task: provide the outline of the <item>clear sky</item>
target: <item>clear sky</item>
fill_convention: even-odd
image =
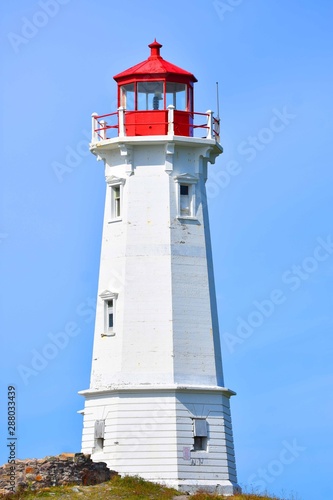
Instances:
[[[18,0],[1,5],[1,81],[2,109],[0,254],[1,260],[1,421],[0,463],[7,462],[6,394],[9,383],[17,387],[18,457],[26,458],[79,450],[83,418],[75,412],[83,408],[83,398],[76,393],[89,385],[93,330],[105,188],[103,167],[87,150],[92,112],[109,113],[115,109],[116,86],[112,76],[148,57],[148,45],[155,37],[163,45],[162,56],[196,75],[195,110],[216,109],[215,82],[219,80],[223,154],[210,169],[208,192],[216,283],[226,385],[238,393],[231,401],[239,482],[243,486],[305,500],[328,500],[333,497],[332,474],[333,299],[332,146],[332,1],[296,0],[170,0],[164,3],[147,0],[98,1],[84,0]],[[55,335],[66,330],[67,345],[53,349]],[[59,176],[59,163],[65,171]]]

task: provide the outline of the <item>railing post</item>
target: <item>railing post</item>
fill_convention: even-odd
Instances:
[[[214,128],[215,132],[214,134],[216,139],[219,144],[220,142],[220,119],[214,119],[213,122],[217,125]]]
[[[125,135],[125,111],[126,111],[125,107],[121,106],[118,109],[118,133],[119,137],[124,137]]]
[[[101,139],[103,140],[107,139],[106,134],[106,126],[107,122],[105,120],[101,120],[100,123],[101,127],[100,131]]]
[[[98,127],[97,126],[98,123],[96,118],[98,115],[98,113],[94,112],[91,116],[92,116],[92,138],[91,142],[94,143],[94,142],[98,142],[98,133],[94,130]]]
[[[214,124],[213,115],[213,111],[209,110],[205,113],[207,113],[207,128],[208,126],[207,133],[207,139],[213,139],[214,135],[214,129],[213,131]]]
[[[168,134],[169,136],[173,136],[174,134],[174,114],[175,106],[171,105],[169,105],[168,108]]]

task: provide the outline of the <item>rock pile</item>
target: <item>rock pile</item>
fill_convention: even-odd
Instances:
[[[25,489],[29,488],[35,490],[51,486],[72,484],[79,485],[92,485],[101,483],[110,480],[117,472],[109,470],[104,462],[92,462],[89,455],[85,455],[81,453],[64,453],[57,456],[51,456],[40,459],[34,459],[16,460],[15,467],[15,490],[13,487],[13,464],[6,464],[0,467],[0,494],[6,494],[20,489]]]

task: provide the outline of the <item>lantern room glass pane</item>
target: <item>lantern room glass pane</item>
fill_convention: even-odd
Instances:
[[[137,110],[155,110],[164,109],[163,82],[157,82],[151,81],[149,82],[138,82],[137,87]]]
[[[126,110],[130,110],[131,111],[135,109],[135,93],[134,82],[133,84],[129,84],[121,86],[120,91],[121,91],[120,96],[120,106],[124,106]]]
[[[187,84],[177,83],[166,82],[166,106],[173,105],[176,109],[185,111],[187,108],[186,88]]]

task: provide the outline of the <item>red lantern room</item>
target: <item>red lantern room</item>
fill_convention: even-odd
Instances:
[[[210,110],[205,113],[194,111],[193,98],[193,84],[198,81],[193,74],[163,59],[160,54],[161,44],[155,41],[149,45],[151,51],[148,59],[114,76],[118,86],[118,110],[108,114],[99,115],[95,113],[92,114],[92,144],[102,141],[113,139],[117,131],[118,137],[149,136],[179,136],[203,138],[219,142],[219,117],[215,118]]]
[[[174,135],[193,136],[193,85],[197,80],[194,75],[163,59],[160,54],[161,45],[156,40],[149,45],[151,52],[148,59],[114,76],[118,86],[118,106],[125,109],[126,116],[125,123],[125,136],[165,135],[168,133],[169,111],[173,110]]]

